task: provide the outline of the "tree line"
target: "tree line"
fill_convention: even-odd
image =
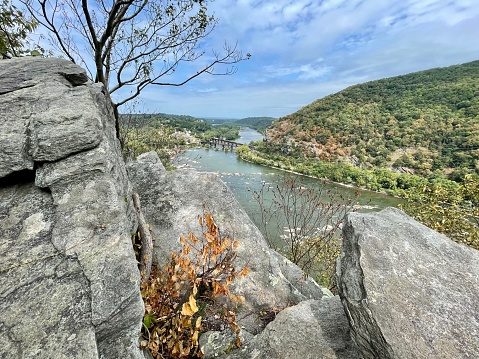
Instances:
[[[271,149],[278,148],[277,152],[300,158],[311,158],[330,162],[345,161],[362,168],[384,167],[397,171],[408,171],[428,178],[442,176],[459,181],[465,174],[479,173],[479,83],[479,60],[465,64],[429,70],[352,86],[338,93],[320,99],[292,114],[279,119],[266,131]]]

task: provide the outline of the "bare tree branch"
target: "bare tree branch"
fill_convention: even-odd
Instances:
[[[253,195],[260,207],[260,222],[259,227],[270,246],[282,252],[293,262],[299,266],[308,274],[315,272],[322,271],[321,275],[328,282],[328,286],[334,287],[333,275],[334,271],[334,264],[339,248],[338,242],[341,237],[341,228],[344,217],[348,212],[354,211],[355,198],[345,198],[338,190],[330,189],[324,184],[307,187],[300,177],[285,176],[269,185],[264,182],[261,189]]]
[[[218,21],[212,16],[207,14],[207,1],[189,0],[63,0],[20,0],[35,19],[50,32],[52,45],[73,62],[83,64],[96,82],[102,82],[112,94],[123,88],[131,89],[130,93],[117,100],[116,108],[138,96],[148,85],[171,86],[181,86],[203,74],[228,75],[235,73],[237,68],[229,66],[249,58],[249,54],[245,57],[237,50],[237,46],[229,47],[225,45],[223,55],[213,51],[213,59],[202,68],[176,81],[161,81],[162,77],[173,74],[182,63],[193,62],[205,55],[205,51],[199,49],[200,43],[203,39],[210,35]],[[86,51],[81,48],[86,46]]]

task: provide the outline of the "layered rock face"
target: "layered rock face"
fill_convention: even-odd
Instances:
[[[201,342],[207,359],[223,355],[227,358],[273,358],[277,359],[312,358],[358,358],[358,352],[350,338],[348,323],[339,299],[307,277],[298,267],[269,247],[260,232],[240,206],[227,186],[214,174],[186,170],[166,171],[155,152],[141,154],[136,161],[127,164],[128,173],[135,189],[139,192],[146,221],[150,224],[155,241],[154,252],[154,261],[163,264],[167,262],[172,251],[177,251],[180,247],[179,238],[191,232],[201,237],[197,216],[202,214],[202,208],[212,214],[224,234],[239,240],[235,265],[239,270],[244,266],[249,267],[249,274],[233,286],[234,293],[245,296],[245,301],[238,314],[238,322],[242,329],[243,345],[240,350],[228,354],[235,339],[229,332],[212,332],[203,335]],[[262,312],[272,308],[286,308],[265,329],[261,319]]]
[[[344,229],[345,238],[337,269],[338,280],[341,298],[349,319],[353,336],[364,358],[412,358],[440,358],[444,359],[479,358],[479,251],[457,243],[416,222],[399,210],[390,208],[377,213],[369,214],[352,213],[348,216]]]
[[[237,268],[241,270],[245,266],[249,268],[249,274],[237,282],[234,289],[235,293],[245,297],[243,324],[253,333],[257,332],[255,321],[256,315],[260,310],[275,307],[284,307],[310,298],[321,299],[327,292],[310,279],[305,277],[303,272],[288,260],[269,248],[263,236],[238,203],[229,189],[214,173],[200,173],[190,170],[165,171],[156,153],[151,152],[139,156],[136,162],[127,163],[127,168],[131,182],[141,197],[143,211],[147,222],[151,225],[153,236],[156,242],[154,248],[154,260],[162,265],[168,261],[171,253],[181,248],[179,238],[191,232],[201,237],[201,231],[197,217],[202,214],[202,208],[212,214],[224,234],[239,240],[239,245],[235,262]]]
[[[215,346],[215,333],[207,333],[199,340],[206,353],[205,359],[212,359],[217,357],[216,353],[225,353],[224,358],[231,359],[261,359],[265,358],[284,359],[360,359],[358,351],[350,336],[349,325],[338,296],[333,297],[326,297],[320,300],[308,300],[287,308],[277,314],[276,318],[259,334],[252,338],[245,337],[242,347],[230,353],[228,351],[228,341],[222,341],[223,347]]]
[[[83,69],[69,62],[59,59],[20,58],[0,61],[0,239],[0,358],[142,358],[138,348],[138,338],[143,312],[143,304],[139,290],[139,275],[129,235],[136,227],[134,212],[128,200],[131,192],[115,131],[111,102],[101,85],[90,83]]]

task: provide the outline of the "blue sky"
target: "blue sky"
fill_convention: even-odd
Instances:
[[[229,76],[216,76],[204,75],[181,87],[148,87],[141,96],[144,112],[157,112],[207,117],[240,118],[252,116],[265,116],[280,117],[294,112],[317,99],[338,91],[354,84],[431,68],[462,63],[479,59],[479,0],[306,0],[217,0],[209,4],[209,9],[220,21],[214,32],[202,46],[208,55],[213,48],[220,49],[225,41],[232,44],[236,42],[244,54],[252,53],[251,59],[238,64],[236,74]],[[203,59],[193,65],[201,67]]]
[[[362,0],[218,0],[210,4],[209,9],[221,20],[214,33],[204,47],[207,52],[212,47],[220,48],[226,39],[230,44],[238,41],[239,48],[252,55],[250,60],[238,64],[238,71],[232,76],[203,76],[179,88],[149,87],[142,96],[143,105],[149,111],[207,117],[241,118],[251,116],[265,116],[280,117],[294,112],[315,100],[354,84],[431,68],[453,65],[479,59],[479,1],[475,0]]]

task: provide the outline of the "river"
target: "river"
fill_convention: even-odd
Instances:
[[[259,226],[260,216],[259,204],[253,198],[253,193],[260,190],[263,184],[273,182],[275,178],[286,175],[284,171],[279,170],[247,162],[238,158],[234,152],[201,148],[191,148],[177,160],[181,166],[189,167],[200,171],[217,173],[221,178],[230,188],[238,201],[248,214],[253,221]],[[357,202],[359,211],[370,211],[379,210],[388,206],[397,206],[402,200],[384,194],[352,188],[347,186],[331,183],[327,183],[326,188],[338,189],[346,198],[354,198],[356,190],[360,193]],[[241,138],[237,141],[244,144],[262,139],[262,135],[256,131],[248,128],[245,128],[240,131]],[[302,177],[304,186],[311,186],[321,184],[320,180],[307,177]]]

